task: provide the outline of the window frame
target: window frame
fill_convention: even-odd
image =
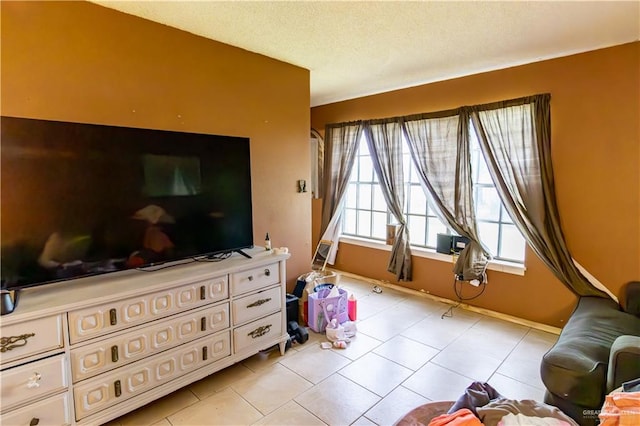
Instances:
[[[390,250],[390,246],[385,243],[386,239],[381,232],[380,236],[375,236],[373,214],[385,213],[387,223],[393,223],[394,219],[388,208],[381,193],[379,194],[385,203],[385,212],[374,208],[374,187],[380,184],[372,166],[370,180],[360,180],[361,176],[362,158],[370,156],[364,133],[360,140],[343,205],[343,217],[341,241],[382,249]],[[411,187],[419,187],[422,191],[422,186],[419,182],[411,181],[414,165],[408,150],[408,145],[403,136],[403,165],[405,173],[405,204],[403,209],[409,227],[411,216],[424,218],[424,244],[416,244],[412,237],[411,246],[412,252],[418,256],[451,261],[451,255],[443,255],[435,252],[435,241],[432,246],[429,241],[429,219],[437,219],[444,227],[444,231],[450,235],[455,234],[447,225],[442,223],[434,212],[431,203],[429,194],[425,194],[426,202],[426,210],[424,214],[409,213],[409,208],[411,201]],[[508,258],[496,255],[490,262],[489,269],[522,275],[526,269],[525,265],[526,257],[526,241],[521,260]],[[469,148],[478,150],[477,155],[471,165],[472,173],[474,204],[477,205],[478,193],[482,188],[495,188],[495,183],[478,183],[479,163],[482,156],[476,139],[476,148]],[[493,223],[498,225],[497,253],[501,253],[503,226],[514,226],[501,201],[498,220],[480,219],[476,218],[478,223]],[[360,234],[358,213],[363,211],[370,213],[368,235]],[[371,188],[371,195],[368,209],[360,205],[361,187],[368,184]],[[355,223],[350,229],[346,229],[350,210]],[[355,188],[355,207],[352,199],[347,197],[354,195],[349,191],[353,184]],[[470,133],[474,132],[473,125],[469,123]],[[363,154],[362,147],[366,147],[366,153]],[[469,139],[475,139],[474,133]]]

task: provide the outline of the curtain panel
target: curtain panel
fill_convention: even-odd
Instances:
[[[485,272],[490,256],[487,250],[482,246],[478,235],[473,196],[469,140],[468,115],[466,108],[434,114],[424,114],[406,117],[402,121],[402,127],[409,145],[410,152],[425,193],[430,194],[436,213],[442,222],[448,224],[454,231],[470,240],[456,261],[453,272],[457,275],[462,275],[464,280],[475,280],[486,281]]]
[[[399,225],[393,244],[387,270],[395,274],[398,281],[403,280],[408,281],[412,280],[411,253],[407,225],[403,210],[405,197],[403,162],[402,130],[399,120],[391,120],[365,121],[364,132],[370,152],[374,170],[379,180],[383,195],[392,214]]]
[[[338,248],[338,242],[341,232],[342,206],[363,128],[362,122],[344,123],[326,126],[325,133],[323,184],[323,195],[321,226],[320,239],[334,241],[327,257],[328,264],[334,264]]]
[[[577,295],[607,297],[607,293],[595,287],[576,267],[566,244],[562,230],[556,200],[550,148],[550,94],[544,94],[470,108],[471,116],[486,163],[501,200],[511,218],[525,238],[530,247],[564,285]]]

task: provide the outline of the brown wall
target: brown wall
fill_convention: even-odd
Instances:
[[[464,105],[480,104],[546,92],[551,93],[552,155],[561,220],[568,246],[574,257],[616,295],[624,282],[640,279],[640,42],[600,50],[356,99],[313,108],[311,114],[311,127],[323,131],[325,124],[354,120],[388,117],[449,109]],[[484,294],[471,304],[554,326],[562,326],[575,304],[575,298],[547,269],[531,250],[527,248],[525,277],[489,271],[489,283]],[[386,271],[388,252],[341,243],[336,264],[337,268],[393,283],[393,275]],[[453,299],[451,266],[443,262],[414,257],[414,280],[401,285]],[[313,200],[313,242],[317,241],[320,217],[320,201]]]
[[[2,69],[1,106],[3,115],[44,119],[249,137],[251,141],[253,192],[254,237],[256,245],[263,245],[265,232],[269,232],[274,246],[288,246],[292,254],[288,267],[288,279],[291,289],[296,276],[307,271],[310,260],[311,218],[309,195],[296,193],[296,180],[309,178],[309,74],[308,70],[86,2],[1,2]],[[285,167],[281,167],[283,157],[287,159]]]

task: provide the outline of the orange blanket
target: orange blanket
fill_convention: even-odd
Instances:
[[[640,425],[640,392],[613,392],[607,395],[599,417],[601,421],[600,426],[635,426]]]
[[[451,414],[443,414],[432,419],[428,426],[482,426],[482,423],[480,421],[469,409],[465,408],[458,410]]]

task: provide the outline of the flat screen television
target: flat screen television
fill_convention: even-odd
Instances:
[[[2,116],[1,120],[0,159],[0,259],[2,288],[10,290],[92,275],[214,256],[253,247],[250,153],[249,138],[40,120]]]

